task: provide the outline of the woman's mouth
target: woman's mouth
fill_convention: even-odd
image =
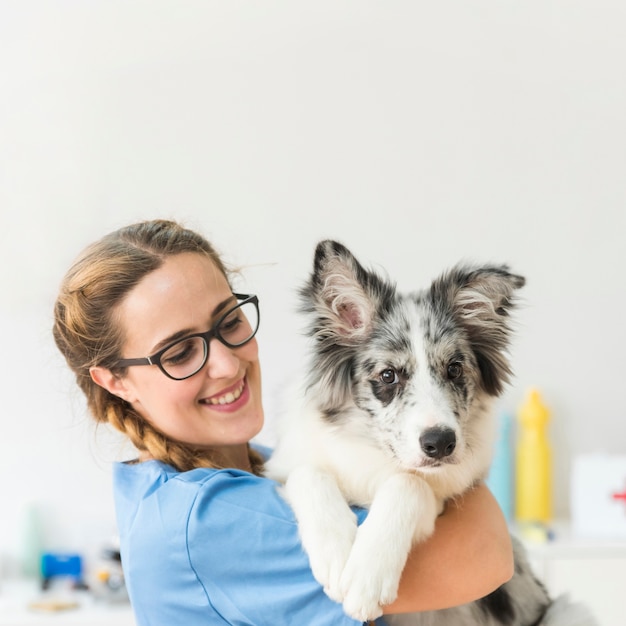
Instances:
[[[200,400],[201,403],[213,406],[222,406],[231,404],[237,401],[241,396],[245,388],[245,377],[232,388],[223,394]]]

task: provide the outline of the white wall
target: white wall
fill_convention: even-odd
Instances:
[[[341,239],[367,263],[382,266],[406,289],[420,287],[457,259],[506,261],[529,278],[513,357],[518,378],[502,400],[502,410],[515,410],[529,385],[539,386],[553,411],[557,514],[567,515],[569,460],[577,453],[599,450],[626,454],[626,418],[623,404],[624,306],[626,166],[626,5],[620,0],[495,2],[331,1],[300,2],[61,0],[45,2],[0,1],[0,279],[2,324],[0,466],[3,478],[0,550],[11,563],[20,555],[20,520],[32,503],[41,511],[46,547],[81,549],[107,539],[115,531],[108,462],[123,455],[115,438],[94,434],[80,396],[50,340],[51,310],[58,282],[74,256],[91,240],[129,221],[160,216],[177,218],[207,234],[231,262],[247,266],[245,287],[260,294],[263,311],[261,343],[269,424],[278,393],[302,354],[299,319],[294,316],[295,290],[308,273],[314,245],[322,236]]]

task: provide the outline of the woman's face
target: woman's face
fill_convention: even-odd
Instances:
[[[227,347],[215,339],[210,340],[208,361],[199,372],[185,380],[171,380],[156,366],[131,366],[120,381],[125,395],[118,394],[131,403],[135,410],[160,431],[177,441],[222,451],[227,458],[232,457],[233,447],[240,447],[260,432],[263,425],[263,413],[261,395],[261,379],[257,342],[255,338],[242,347],[234,349]],[[224,312],[237,304],[225,277],[208,257],[194,253],[181,253],[167,258],[163,265],[143,278],[128,294],[118,308],[119,318],[125,337],[121,358],[145,357],[154,353],[176,334],[189,334],[207,331]]]

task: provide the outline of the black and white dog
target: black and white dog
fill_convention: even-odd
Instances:
[[[402,295],[388,279],[364,268],[344,245],[330,240],[318,243],[311,278],[301,290],[302,310],[311,317],[309,331],[313,341],[310,368],[296,407],[278,426],[278,444],[266,468],[266,475],[285,483],[284,493],[295,512],[315,577],[350,616],[365,621],[379,617],[383,606],[396,598],[400,577],[412,544],[428,538],[447,499],[459,496],[487,475],[496,431],[491,405],[511,376],[507,354],[511,332],[510,313],[516,305],[515,291],[524,285],[524,278],[510,272],[507,266],[455,267],[434,281],[427,290]],[[594,625],[583,608],[569,604],[565,597],[554,602],[533,575],[519,543],[515,541],[515,573],[511,581],[483,600],[441,611],[387,617],[388,624],[421,626]],[[369,508],[367,520],[358,527],[350,504]]]

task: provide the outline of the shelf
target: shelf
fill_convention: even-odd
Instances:
[[[615,538],[596,538],[576,536],[572,531],[571,525],[566,521],[559,520],[549,525],[551,539],[547,541],[539,541],[530,539],[521,531],[519,525],[511,524],[511,530],[514,535],[521,539],[531,556],[545,558],[593,558],[626,559],[626,540]]]

